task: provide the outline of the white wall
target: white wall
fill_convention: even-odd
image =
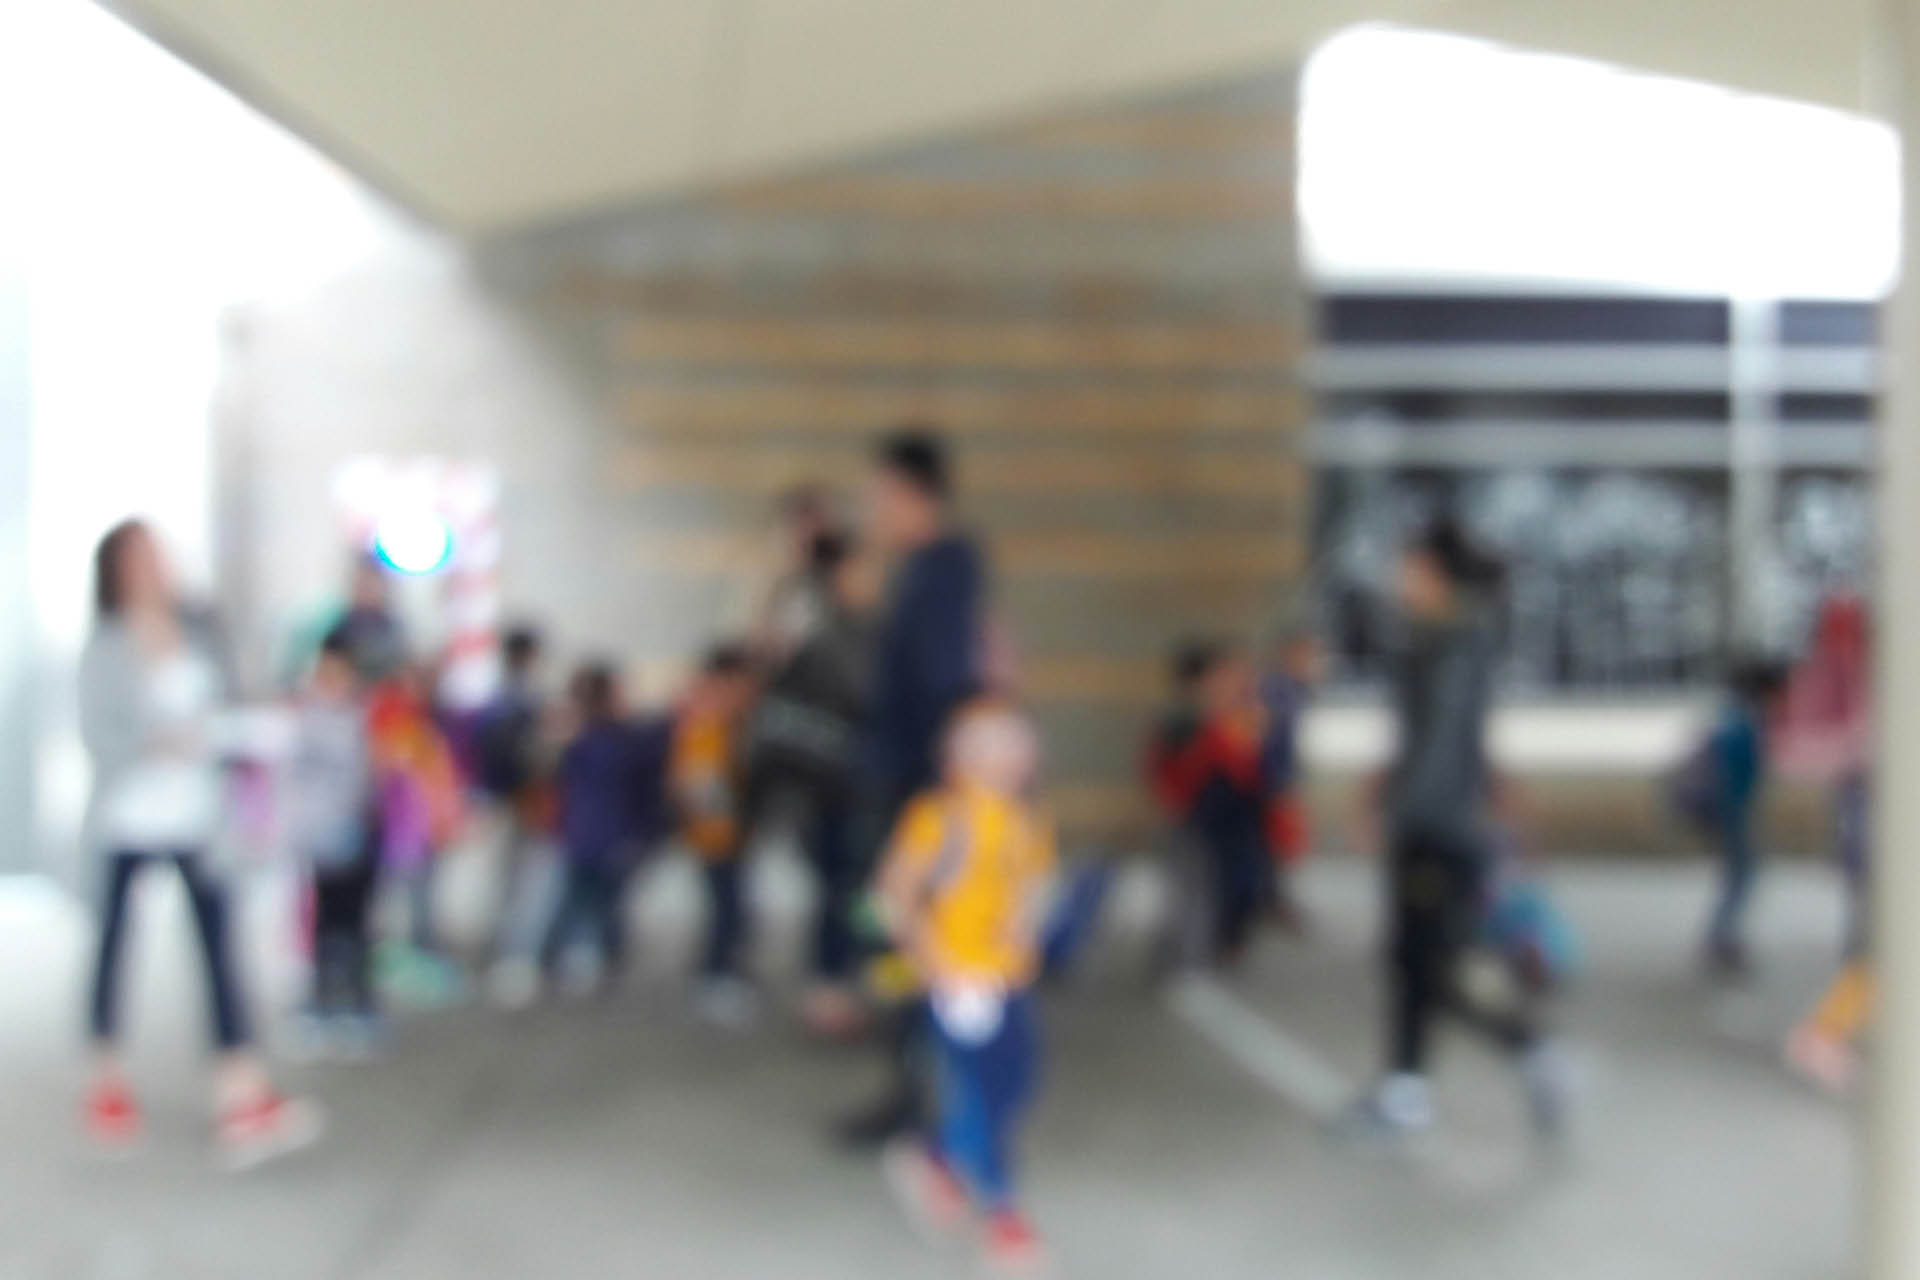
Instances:
[[[379,236],[383,219],[352,180],[87,0],[15,0],[0,10],[4,115],[13,124],[9,243],[24,250],[31,357],[29,548],[34,654],[30,669],[40,696],[35,744],[41,852],[54,860],[67,854],[87,782],[84,761],[72,730],[71,663],[89,623],[87,557],[100,532],[127,515],[148,515],[169,539],[189,583],[208,586],[213,558],[209,422],[223,313],[237,301],[300,291],[351,261]],[[23,660],[0,650],[9,672],[19,678]]]

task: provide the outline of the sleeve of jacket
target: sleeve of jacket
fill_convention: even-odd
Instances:
[[[938,572],[922,580],[920,598],[915,601],[914,661],[929,702],[929,713],[937,723],[978,689],[981,626],[982,566],[978,552],[969,546],[959,546],[941,560]]]

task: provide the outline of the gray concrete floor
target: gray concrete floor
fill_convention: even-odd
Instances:
[[[78,1012],[87,924],[68,902],[33,881],[0,891],[0,1223],[0,1276],[22,1280],[219,1280],[224,1277],[360,1280],[922,1276],[971,1275],[968,1255],[930,1253],[897,1219],[870,1164],[828,1150],[821,1125],[872,1079],[862,1054],[807,1044],[779,1018],[738,1037],[696,1025],[670,982],[652,977],[609,1003],[554,1004],[511,1018],[477,1007],[400,1017],[390,1061],[287,1073],[329,1105],[334,1129],[320,1150],[239,1180],[216,1173],[206,1159],[194,971],[169,890],[151,894],[132,1004],[133,1056],[153,1130],[134,1159],[103,1164],[75,1135]],[[1691,942],[1708,888],[1699,868],[1575,864],[1555,873],[1561,898],[1585,934],[1589,973],[1561,1011],[1582,1062],[1584,1108],[1575,1146],[1558,1162],[1533,1153],[1507,1071],[1479,1046],[1449,1038],[1439,1079],[1444,1124],[1415,1151],[1394,1160],[1345,1149],[1140,984],[1125,945],[1112,946],[1047,1005],[1048,1082],[1026,1144],[1031,1203],[1066,1277],[1371,1277],[1816,1280],[1852,1274],[1857,1172],[1850,1110],[1797,1088],[1776,1065],[1777,1038],[1830,971],[1839,905],[1822,870],[1781,870],[1766,884],[1755,924],[1765,970],[1749,992],[1728,996],[1693,976]],[[1353,864],[1315,867],[1306,886],[1321,922],[1311,943],[1270,940],[1231,987],[1234,998],[1357,1084],[1375,1054],[1370,876]]]

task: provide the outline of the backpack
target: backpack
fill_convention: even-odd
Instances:
[[[477,728],[474,746],[477,780],[483,790],[500,799],[515,798],[534,780],[538,711],[531,703],[520,700],[504,700],[486,711]]]
[[[750,774],[764,781],[816,791],[837,791],[850,787],[864,721],[863,669],[865,657],[860,635],[829,625],[821,628],[793,655],[768,684],[752,716],[747,733],[747,757]]]

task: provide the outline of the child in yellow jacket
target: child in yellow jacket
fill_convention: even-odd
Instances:
[[[739,734],[753,695],[752,673],[745,649],[725,644],[709,651],[684,700],[675,721],[668,771],[669,792],[678,814],[681,836],[701,862],[709,892],[710,925],[701,974],[700,1004],[709,1018],[727,1025],[750,1020],[754,1006],[752,992],[739,973],[748,925],[745,911]]]
[[[1015,1203],[1012,1159],[1015,1131],[1036,1082],[1038,1049],[1031,987],[1038,974],[1042,897],[1054,863],[1054,836],[1023,794],[1038,750],[1033,733],[1018,713],[1005,704],[983,701],[960,711],[948,736],[944,783],[910,802],[892,836],[880,874],[879,891],[891,930],[926,986],[937,1079],[937,1120],[930,1142],[911,1142],[889,1152],[889,1173],[927,1226],[946,1229],[962,1223],[970,1200],[985,1214],[987,1259],[995,1265],[1026,1268],[1039,1262],[1039,1242]]]

